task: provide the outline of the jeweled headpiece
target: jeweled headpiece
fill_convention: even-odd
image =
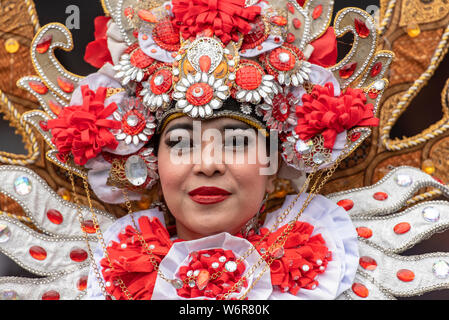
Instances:
[[[92,188],[102,201],[114,203],[124,201],[120,189],[130,189],[130,199],[138,199],[138,191],[151,188],[157,180],[157,157],[148,145],[170,120],[183,116],[204,120],[221,117],[238,119],[266,132],[275,131],[279,134],[282,158],[289,170],[312,172],[327,166],[349,154],[372,132],[369,127],[378,125],[376,111],[387,82],[383,77],[393,57],[389,51],[376,52],[377,34],[372,17],[361,9],[347,8],[337,14],[333,28],[329,27],[333,9],[333,0],[294,1],[220,0],[174,0],[170,1],[104,0],[103,5],[107,16],[96,19],[96,40],[88,45],[85,60],[99,68],[97,73],[84,77],[70,73],[61,66],[54,56],[54,49],[71,50],[72,44],[71,35],[65,27],[56,23],[45,25],[35,36],[32,47],[32,57],[38,76],[22,78],[18,84],[37,97],[43,109],[28,113],[24,119],[34,125],[46,139],[51,148],[47,155],[50,160],[88,179]],[[349,32],[354,35],[354,44],[347,56],[337,63],[337,38]]]

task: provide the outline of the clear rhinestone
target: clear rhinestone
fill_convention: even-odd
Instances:
[[[125,244],[121,244],[121,248],[123,249],[126,249],[127,247],[127,245]]]
[[[290,61],[290,55],[288,54],[289,53],[283,52],[278,55],[279,60],[283,63],[286,63]]]
[[[199,274],[201,272],[199,271],[201,270],[195,270],[193,274],[196,278]]]
[[[181,289],[183,287],[183,283],[182,281],[178,279],[173,279],[175,280],[171,280],[171,282],[172,286],[176,289]]]
[[[283,257],[285,253],[284,250],[285,249],[281,246],[277,248],[276,248],[272,251],[271,256],[275,259],[279,259]]]
[[[32,188],[31,183],[31,182],[28,177],[23,176],[15,179],[14,184],[14,188],[17,194],[22,195],[20,196],[26,195],[30,193]]]
[[[313,142],[311,141],[306,142],[302,140],[298,140],[295,145],[295,148],[298,153],[302,154],[306,154],[310,153],[313,147]]]
[[[220,260],[218,261],[224,263],[226,261],[226,257],[224,256],[220,256],[218,260]]]
[[[131,127],[136,127],[139,122],[139,118],[135,115],[129,115],[126,120],[126,123]]]
[[[150,250],[154,250],[155,249],[155,245],[150,245],[149,248]]]
[[[148,170],[145,161],[137,155],[133,155],[126,160],[125,167],[125,173],[126,177],[131,184],[135,186],[140,186],[144,184],[147,179],[148,175]]]
[[[155,77],[154,82],[155,85],[158,86],[162,85],[163,81],[164,81],[164,77],[161,75],[159,75]]]
[[[320,165],[324,163],[326,159],[325,155],[321,153],[315,153],[313,156],[313,162],[318,165]]]
[[[375,89],[380,91],[384,89],[385,87],[385,81],[381,80],[379,80],[375,82],[373,86]]]
[[[422,214],[424,219],[429,222],[437,222],[440,218],[440,214],[439,210],[434,207],[428,206],[430,207],[427,207],[422,210]]]
[[[237,263],[234,261],[228,261],[225,265],[225,269],[229,272],[233,272],[237,270]]]
[[[311,268],[307,265],[305,263],[302,267],[302,269],[304,272],[308,272],[310,269]]]
[[[191,270],[190,270],[186,273],[187,277],[191,277],[193,275],[193,271]]]
[[[1,292],[0,300],[18,300],[19,298],[19,297],[16,291],[12,290],[6,290]]]
[[[194,280],[190,280],[188,284],[189,284],[189,287],[194,288],[196,286],[196,282]]]
[[[11,233],[10,229],[6,225],[0,224],[0,243],[4,243],[8,241],[10,239]]]
[[[219,267],[219,263],[218,262],[214,262],[211,264],[212,268],[217,269]]]
[[[411,185],[413,183],[413,179],[409,175],[403,174],[398,174],[397,176],[396,174],[395,180],[398,185],[403,187],[407,187]]]
[[[440,260],[436,262],[435,262],[432,267],[432,270],[435,276],[440,279],[446,279],[449,275],[449,265],[446,261]]]

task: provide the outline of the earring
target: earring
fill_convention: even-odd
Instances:
[[[269,193],[266,193],[266,194],[263,201],[261,206],[258,212],[254,217],[249,220],[241,230],[241,233],[244,238],[246,238],[249,236],[259,232],[260,224],[260,218],[263,213],[264,212],[266,207],[266,203],[268,199]]]

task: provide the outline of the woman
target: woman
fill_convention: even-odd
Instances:
[[[332,2],[300,4],[286,1],[226,1],[192,2],[176,0],[158,6],[129,6],[106,25],[109,55],[94,53],[105,58],[98,72],[81,80],[72,95],[70,104],[45,125],[61,161],[88,169],[88,183],[99,199],[109,203],[125,203],[130,213],[104,230],[96,226],[99,243],[89,277],[88,298],[143,299],[296,299],[335,299],[352,284],[358,263],[357,240],[355,229],[345,211],[317,193],[343,157],[352,151],[366,136],[364,129],[357,128],[377,125],[375,109],[386,84],[380,73],[360,83],[363,89],[354,89],[347,86],[368,70],[368,63],[359,63],[371,58],[375,43],[371,17],[361,10],[351,9],[336,19],[351,25],[362,46],[333,71],[327,68],[336,64],[336,37],[332,28],[327,28],[332,13]],[[298,194],[286,197],[282,207],[272,212],[265,212],[265,201],[273,191],[275,178],[287,178],[295,182]],[[142,191],[157,190],[163,205],[139,212],[131,211],[131,201],[140,199]],[[165,218],[172,216],[175,221],[175,232],[168,233]],[[364,46],[373,48],[367,57]]]

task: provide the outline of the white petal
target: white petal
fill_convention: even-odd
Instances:
[[[190,87],[191,84],[187,78],[182,78],[181,81],[183,85],[187,88]]]
[[[191,112],[191,116],[195,118],[196,116],[197,118],[198,112],[199,112],[198,107],[194,107]]]
[[[119,64],[120,62],[120,65],[125,66],[123,65],[128,65],[130,63],[129,60],[120,60]]]
[[[304,79],[300,76],[302,75],[297,74],[298,82],[299,80],[300,84],[303,84],[304,83]]]
[[[285,74],[283,73],[279,73],[278,77],[278,81],[280,84],[284,84],[285,80]]]
[[[223,79],[219,79],[219,80],[215,82],[214,87],[216,89],[220,87],[220,85],[221,87],[223,83]]]
[[[140,140],[145,142],[148,141],[148,138],[145,134],[141,133],[138,135],[138,137]]]
[[[144,76],[144,72],[141,70],[139,70],[137,74],[136,80],[137,82],[141,82]]]
[[[131,80],[131,77],[130,76],[126,76],[122,81],[122,85],[126,86]]]
[[[289,74],[286,74],[285,79],[285,83],[288,87],[291,83],[291,78]]]
[[[114,119],[118,121],[121,121],[122,119],[122,117],[116,110],[113,114]]]
[[[196,83],[200,81],[201,77],[201,73],[198,72],[194,75],[196,76],[192,79],[194,79],[194,83]],[[189,80],[190,82],[190,79]]]
[[[163,103],[163,101],[162,96],[159,95],[156,99],[156,105],[159,107],[161,107]]]
[[[128,60],[129,61],[131,57],[129,54],[124,54],[121,56],[121,60],[126,60],[124,61]]]
[[[134,68],[132,68],[127,71],[125,73],[126,76],[131,75],[136,71],[134,70],[138,70]]]
[[[198,109],[199,111],[199,116],[202,118],[206,117],[205,116],[205,111],[203,107],[199,107]]]
[[[207,106],[204,106],[205,112],[207,116],[209,116],[213,114],[213,110],[212,109],[209,105],[205,105]]]
[[[188,101],[186,100],[179,100],[177,103],[177,107],[179,108],[183,108],[182,109],[186,107],[188,105]]]
[[[269,95],[261,88],[259,88],[258,91],[259,95],[264,98],[265,98]]]
[[[215,99],[214,99],[210,102],[210,106],[214,109],[219,109],[221,106],[221,102],[219,100]]]
[[[215,78],[213,74],[212,73],[209,77],[208,85],[209,84],[211,86],[213,86],[215,81]]]
[[[139,137],[136,135],[134,136],[133,137],[133,143],[136,145],[138,145],[140,141]]]
[[[309,80],[309,76],[304,72],[303,71],[299,71],[299,73],[302,77],[304,80]]]
[[[163,97],[164,102],[169,103],[170,102],[170,98],[168,94],[162,94],[162,99]]]
[[[276,78],[274,76],[270,75],[265,75],[261,78],[265,81],[272,81]]]
[[[131,76],[132,80],[136,80],[138,72],[139,72],[139,69],[137,68],[136,67]]]
[[[296,75],[292,75],[291,80],[292,80],[292,84],[295,86],[298,86],[299,84],[298,77],[297,79]]]
[[[271,97],[268,96],[264,98],[264,100],[267,104],[272,105],[273,102],[272,101]]]
[[[113,70],[118,71],[120,71],[122,67],[122,65],[118,64],[113,66]]]
[[[228,79],[232,81],[236,79],[236,77],[235,73],[230,73],[228,77]]]
[[[172,75],[176,75],[175,76],[180,74],[180,73],[179,69],[175,68],[174,68],[172,72],[174,74]]]
[[[185,98],[185,93],[181,92],[176,92],[173,94],[173,98],[176,99],[181,99]]]
[[[215,89],[222,92],[223,92],[227,91],[229,88],[228,86],[225,85],[221,86]]]
[[[253,100],[257,105],[260,102],[261,98],[261,97],[257,91],[253,91]]]
[[[204,83],[208,83],[209,78],[208,77],[207,73],[202,73],[201,77],[201,81]]]
[[[122,78],[125,74],[126,73],[122,71],[117,73],[113,76],[116,78]]]
[[[225,93],[221,92],[217,92],[216,95],[217,97],[223,100],[226,100],[228,97]]]
[[[115,136],[116,140],[120,140],[119,141],[123,140],[128,136],[124,133],[121,133]]]
[[[271,88],[266,86],[262,86],[261,89],[267,93],[272,93],[273,91]]]
[[[128,144],[130,144],[132,141],[132,136],[128,135],[127,135],[125,139],[125,143]]]
[[[184,109],[183,111],[186,113],[190,112],[193,108],[194,106],[190,104],[188,104]]]
[[[248,92],[245,98],[246,102],[250,102],[252,99],[253,95],[251,91],[249,92]]]
[[[247,92],[246,90],[242,90],[242,91],[237,92],[236,97],[237,100],[243,99],[246,96]]]
[[[187,92],[187,88],[178,84],[175,89],[178,91],[185,92]]]
[[[194,84],[195,82],[195,81],[194,77],[190,74],[187,75],[187,80],[188,80],[190,84]]]

